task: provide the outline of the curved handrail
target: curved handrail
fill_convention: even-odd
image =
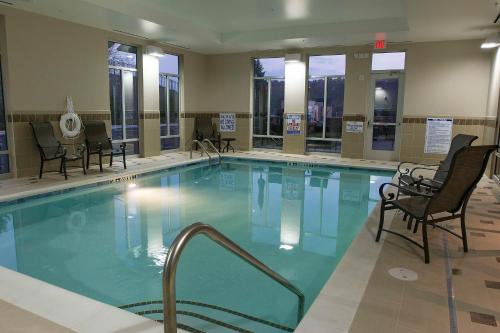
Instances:
[[[296,295],[299,300],[297,319],[298,323],[302,319],[304,312],[304,307],[305,297],[301,291],[282,276],[272,270],[267,266],[214,228],[209,225],[198,222],[187,227],[175,238],[168,252],[163,271],[163,301],[164,323],[164,333],[177,333],[177,328],[175,283],[177,266],[181,255],[184,249],[191,239],[200,234],[202,234],[239,257],[271,278]]]
[[[209,159],[209,164],[211,164],[211,160],[212,158],[211,156],[206,149],[206,148],[201,142],[197,140],[193,140],[191,144],[190,151],[190,159],[192,159],[193,150],[193,146],[194,144],[198,145],[201,149],[201,156],[203,156],[203,153],[206,153]]]
[[[218,156],[219,158],[219,165],[221,161],[221,155],[217,148],[214,145],[209,139],[205,139],[201,142],[205,143],[206,142],[214,151]]]

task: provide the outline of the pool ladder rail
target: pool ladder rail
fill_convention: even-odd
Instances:
[[[305,297],[301,291],[286,279],[277,273],[211,226],[198,222],[187,227],[176,237],[171,246],[164,264],[163,273],[163,299],[164,333],[176,333],[178,325],[177,322],[177,312],[176,305],[180,302],[176,300],[176,272],[178,263],[184,249],[190,241],[196,236],[201,234],[207,237],[223,248],[231,252],[269,277],[293,293],[298,297],[298,301],[297,324],[301,320],[304,314],[304,307]]]
[[[206,143],[209,147],[209,148],[213,150],[218,156],[218,164],[222,163],[221,162],[221,155],[220,153],[213,143],[208,139],[203,139],[201,143],[199,140],[193,140],[191,144],[190,151],[190,159],[192,159],[193,151],[193,146],[197,146],[201,148],[201,155],[202,157],[204,153],[208,156],[209,160],[209,165],[213,164],[211,163],[213,158],[209,153],[206,146],[203,144]]]

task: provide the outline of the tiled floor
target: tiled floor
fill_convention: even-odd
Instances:
[[[431,229],[430,235],[431,251],[431,263],[427,265],[423,263],[421,250],[398,237],[384,233],[385,241],[380,255],[351,328],[352,333],[365,332],[417,332],[422,333],[441,332],[500,332],[500,198],[497,186],[490,181],[483,180],[471,199],[467,215],[468,234],[470,251],[466,254],[462,253],[460,240],[438,229]],[[400,281],[390,276],[388,270],[395,267],[407,268],[418,273],[418,280],[413,282]],[[406,223],[402,223],[402,217],[399,213],[393,220],[392,228],[420,241],[420,232],[416,237],[405,229]],[[459,227],[458,221],[448,221],[449,226]]]

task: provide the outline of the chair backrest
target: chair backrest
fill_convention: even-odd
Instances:
[[[499,147],[495,145],[487,145],[483,146],[475,146],[465,147],[456,152],[452,158],[451,165],[444,182],[442,186],[439,190],[432,198],[429,204],[428,214],[443,212],[455,212],[459,210],[463,204],[465,200],[472,192],[483,175],[491,153]]]
[[[59,154],[63,153],[60,143],[55,136],[51,122],[30,122],[30,125],[33,131],[34,136],[37,143],[38,148],[45,158],[52,158]]]
[[[86,144],[91,151],[95,151],[98,147],[100,143],[102,148],[103,149],[112,149],[109,138],[107,133],[106,128],[105,122],[101,121],[88,121],[84,123],[84,129],[86,140]]]
[[[203,138],[209,138],[213,136],[214,136],[214,127],[212,123],[212,121],[210,117],[196,117],[195,124],[195,130],[197,134],[203,136]]]
[[[446,157],[439,166],[438,170],[443,172],[436,172],[433,179],[442,182],[446,179],[446,174],[450,168],[452,160],[457,151],[458,151],[464,147],[470,146],[478,137],[476,136],[461,134],[457,134],[452,140],[448,153]]]

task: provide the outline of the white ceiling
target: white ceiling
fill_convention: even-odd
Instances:
[[[389,42],[418,41],[434,41],[479,38],[483,38],[494,31],[499,31],[500,25],[492,24],[498,12],[495,0],[9,0],[18,8],[87,25],[110,30],[116,30],[146,37],[155,41],[173,44],[204,53],[219,53],[288,48],[342,45],[354,45],[372,43],[378,34],[384,36]]]

